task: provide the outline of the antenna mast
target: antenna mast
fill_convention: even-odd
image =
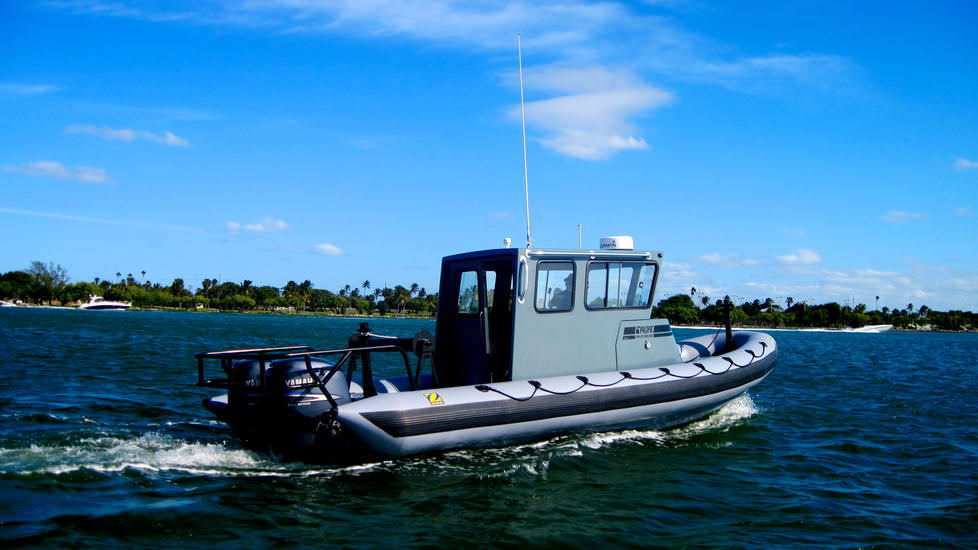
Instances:
[[[524,93],[524,85],[522,65],[521,42],[521,37],[517,33],[518,58],[519,68],[520,90],[521,123],[522,133],[523,163],[525,209],[527,232],[527,248],[532,248],[532,241],[530,223],[530,213],[528,191],[528,181],[525,118]]]

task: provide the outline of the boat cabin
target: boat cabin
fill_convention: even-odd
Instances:
[[[443,258],[436,325],[437,337],[434,359],[435,384],[440,387],[467,385],[564,375],[652,367],[680,362],[678,350],[668,320],[650,318],[662,252],[634,251],[631,237],[611,237],[603,239],[599,250],[571,250],[524,248],[509,248],[471,252]]]

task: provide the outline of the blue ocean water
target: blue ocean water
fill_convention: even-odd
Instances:
[[[317,317],[156,312],[94,312],[48,309],[4,308],[0,310],[0,537],[3,546],[180,547],[214,544],[229,547],[336,545],[345,547],[438,546],[549,546],[795,548],[978,547],[978,375],[978,334],[773,332],[779,343],[779,365],[765,381],[709,418],[675,430],[621,432],[561,437],[532,444],[339,467],[280,462],[244,449],[199,405],[212,390],[195,387],[194,353],[229,348],[306,344],[322,347],[343,345],[360,320]],[[405,336],[434,326],[423,320],[371,320],[374,331]],[[676,329],[680,339],[703,331]]]

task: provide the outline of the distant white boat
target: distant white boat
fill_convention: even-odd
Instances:
[[[126,302],[106,300],[102,297],[92,295],[87,302],[79,306],[79,309],[88,310],[128,310],[131,306],[131,302]]]
[[[0,300],[0,307],[18,307],[14,303],[3,300]]]
[[[879,333],[891,330],[894,326],[891,324],[887,324],[883,325],[867,325],[859,328],[851,329],[851,332],[868,333]]]

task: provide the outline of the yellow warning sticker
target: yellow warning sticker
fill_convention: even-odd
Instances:
[[[424,393],[424,395],[428,400],[428,405],[444,405],[444,400],[439,394],[435,392],[429,393]]]

